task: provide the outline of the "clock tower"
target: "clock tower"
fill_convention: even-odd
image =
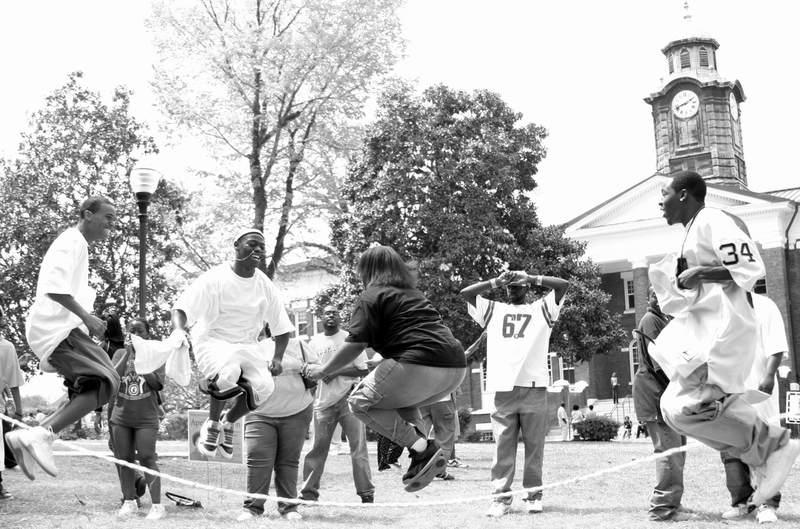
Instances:
[[[747,178],[742,145],[740,104],[746,99],[739,80],[729,81],[720,75],[717,68],[717,51],[720,43],[692,23],[687,1],[684,5],[686,11],[681,37],[670,42],[661,50],[667,60],[668,76],[662,80],[662,86],[644,100],[652,107],[656,148],[656,171],[665,174],[687,169],[696,171],[710,183],[734,186],[747,190]]]

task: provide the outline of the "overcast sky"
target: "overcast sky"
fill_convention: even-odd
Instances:
[[[485,88],[499,93],[510,106],[523,114],[523,122],[535,122],[549,130],[547,159],[540,165],[535,199],[544,223],[563,223],[652,174],[656,170],[651,109],[642,99],[658,89],[667,71],[661,48],[681,33],[684,12],[682,0],[617,0],[609,3],[595,0],[497,0],[493,2],[465,0],[409,0],[402,16],[409,54],[396,71],[403,76],[418,79],[421,88],[438,83],[465,90]],[[42,108],[44,96],[64,83],[69,71],[83,69],[89,86],[106,92],[120,83],[135,89],[134,114],[156,126],[147,82],[153,53],[141,22],[150,10],[146,1],[112,2],[105,0],[41,0],[37,2],[6,2],[0,28],[0,43],[3,77],[0,87],[0,151],[13,155],[20,131],[26,129],[26,113]],[[694,24],[708,31],[721,45],[717,55],[721,76],[741,82],[748,100],[741,105],[744,149],[751,191],[767,191],[800,185],[797,169],[792,162],[800,139],[800,108],[794,99],[800,74],[795,66],[800,55],[796,26],[800,16],[800,2],[789,0],[693,0],[690,5]],[[164,172],[173,179],[181,176],[187,155],[162,147]]]

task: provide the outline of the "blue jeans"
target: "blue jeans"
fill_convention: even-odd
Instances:
[[[301,498],[309,500],[318,500],[320,484],[332,439],[337,424],[341,424],[348,441],[350,448],[353,476],[357,494],[363,498],[374,496],[374,486],[372,482],[366,440],[366,433],[364,424],[353,415],[349,408],[346,396],[338,402],[327,408],[314,411],[314,440],[312,450],[305,456],[303,471],[303,483],[301,491]]]
[[[463,379],[467,368],[443,368],[396,362],[390,358],[383,361],[358,384],[349,397],[348,401],[353,414],[368,427],[390,439],[400,446],[411,447],[418,438],[428,438],[423,434],[424,426],[418,407],[439,401],[457,388]]]
[[[429,435],[432,428],[434,437],[437,445],[443,449],[445,458],[449,461],[454,446],[456,427],[458,419],[455,410],[455,405],[452,398],[446,401],[438,402],[420,408],[420,412],[425,425],[424,433]]]
[[[650,520],[668,520],[680,506],[684,489],[683,478],[683,472],[685,461],[686,452],[680,452],[656,460],[656,482],[650,502]],[[686,445],[686,438],[678,434],[663,422],[659,421],[647,421],[646,425],[656,454],[681,446]]]
[[[312,403],[306,409],[294,415],[275,418],[252,414],[246,416],[245,429],[245,439],[247,459],[247,493],[268,494],[273,472],[277,496],[283,498],[296,498],[300,456],[313,412]],[[243,507],[258,515],[263,514],[265,499],[246,498]],[[297,504],[278,503],[278,510],[281,515],[297,510]]]
[[[496,444],[496,449],[491,471],[491,482],[496,494],[510,491],[515,472],[516,458],[519,434],[522,433],[524,452],[523,485],[525,489],[541,486],[544,442],[547,431],[547,390],[543,387],[515,387],[510,391],[495,393],[495,410],[491,415],[492,428]],[[528,493],[526,500],[530,501],[542,498],[542,491]],[[509,497],[502,501],[510,504],[513,497]]]
[[[739,459],[730,456],[724,452],[721,452],[721,458],[724,465],[726,477],[726,486],[731,496],[731,505],[734,506],[747,503],[754,490],[751,485],[750,478],[750,468]],[[781,494],[779,491],[775,496],[765,502],[776,509],[780,506]]]
[[[717,386],[707,383],[707,365],[703,364],[686,378],[678,376],[668,385],[661,399],[661,410],[666,423],[678,433],[695,439],[719,451],[725,451],[732,457],[737,457],[750,466],[762,466],[772,453],[789,442],[790,436],[789,430],[770,424],[758,415],[755,409],[738,395],[727,394]]]

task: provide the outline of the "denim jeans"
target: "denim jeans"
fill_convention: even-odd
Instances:
[[[305,436],[313,414],[313,404],[310,404],[306,409],[294,415],[274,418],[255,414],[247,415],[245,425],[245,439],[247,459],[247,493],[268,494],[273,472],[277,496],[283,498],[296,498],[300,455],[305,441]],[[258,515],[263,514],[265,499],[246,498],[243,507]],[[297,504],[278,503],[278,510],[281,515],[297,510]]]
[[[350,447],[353,476],[357,494],[363,498],[374,496],[374,487],[371,476],[366,439],[365,425],[353,415],[349,408],[346,396],[338,402],[324,409],[314,411],[314,438],[313,447],[305,457],[303,469],[303,483],[300,495],[302,499],[313,500],[318,500],[320,484],[333,435],[337,425],[341,424]]]
[[[510,491],[514,477],[519,434],[522,433],[524,452],[523,485],[525,489],[541,486],[544,442],[547,431],[547,390],[543,387],[515,387],[510,391],[495,393],[495,410],[491,415],[491,419],[496,448],[491,470],[491,482],[496,494]],[[542,491],[528,493],[526,500],[542,499]],[[510,504],[513,497],[509,497],[503,501]]]
[[[717,386],[707,383],[707,364],[699,366],[687,379],[679,375],[669,384],[661,399],[661,409],[666,423],[678,433],[695,439],[719,451],[724,451],[733,457],[737,457],[750,466],[761,466],[772,453],[789,442],[790,437],[789,430],[769,423],[759,416],[756,410],[738,395],[726,394]]]
[[[355,387],[348,400],[351,409],[355,416],[371,429],[387,437],[400,446],[411,447],[419,437],[428,438],[423,434],[424,426],[418,407],[439,401],[457,388],[463,379],[467,368],[444,368],[397,362],[391,359],[385,359]]]
[[[725,452],[721,452],[721,458],[724,465],[726,478],[726,486],[731,496],[731,505],[734,506],[747,503],[754,490],[751,485],[750,478],[750,468],[739,459],[731,456]],[[776,509],[780,506],[781,494],[779,491],[775,496],[765,502]]]
[[[452,452],[455,441],[455,435],[458,418],[455,412],[455,405],[452,398],[446,401],[437,402],[420,408],[420,412],[425,425],[424,433],[429,435],[432,428],[434,437],[437,445],[443,449],[445,458],[449,460]]]
[[[669,519],[680,505],[684,489],[683,474],[686,452],[680,452],[656,460],[656,482],[650,502],[650,520],[664,520]],[[670,428],[662,421],[647,421],[646,425],[656,454],[681,446],[686,445],[686,438],[680,435]]]

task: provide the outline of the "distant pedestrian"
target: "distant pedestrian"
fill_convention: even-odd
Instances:
[[[569,416],[566,410],[566,404],[563,402],[561,402],[557,414],[559,426],[561,430],[562,441],[569,441],[569,433],[570,429]]]
[[[612,392],[612,398],[614,404],[618,403],[618,396],[619,384],[616,372],[613,372],[610,380]]]
[[[632,433],[632,422],[629,416],[624,416],[623,428],[624,430],[622,440],[631,439]]]
[[[584,414],[581,411],[579,406],[576,403],[572,408],[571,419],[571,423],[573,431],[573,440],[577,441],[581,438],[580,434],[578,430],[578,426],[584,422],[585,418]]]

